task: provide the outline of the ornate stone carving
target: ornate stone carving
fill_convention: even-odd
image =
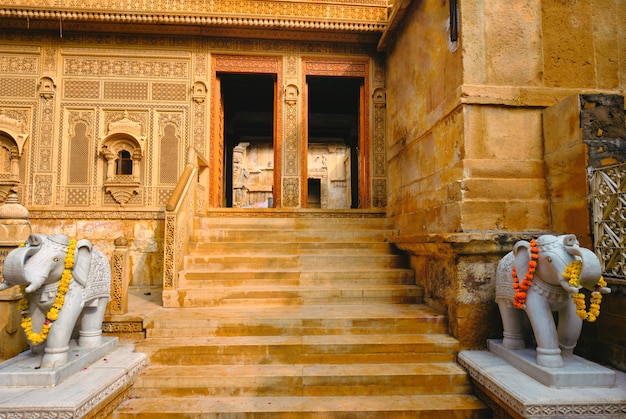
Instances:
[[[107,312],[111,314],[126,314],[128,307],[128,292],[129,276],[128,241],[124,237],[120,237],[115,240],[115,248],[111,260],[111,300],[107,308]]]
[[[299,90],[297,86],[294,84],[288,84],[285,88],[284,97],[285,103],[289,105],[295,105],[297,102],[299,94]]]
[[[162,79],[166,78],[171,79],[187,79],[189,75],[190,62],[178,59],[167,60],[154,58],[150,59],[117,58],[107,57],[102,58],[98,57],[77,57],[71,56],[64,59],[64,67],[68,76],[116,77],[121,77],[140,76],[144,79]],[[147,87],[147,83],[116,82],[109,85],[109,90],[113,91],[126,88],[142,89]]]
[[[197,81],[193,84],[192,89],[192,99],[197,103],[204,103],[207,97],[207,87],[205,83],[201,81]]]
[[[228,30],[231,37],[233,32],[245,30],[263,31],[263,36],[301,38],[317,35],[336,39],[357,34],[380,34],[387,27],[388,0],[375,0],[319,2],[308,0],[287,1],[265,0],[244,0],[238,1],[220,0],[185,2],[156,2],[149,0],[141,0],[130,2],[108,2],[105,10],[99,0],[86,0],[79,5],[65,4],[63,8],[46,7],[28,0],[13,0],[11,6],[2,9],[3,16],[22,23],[24,19],[32,19],[33,24],[42,25],[55,23],[58,30],[59,22],[69,22],[101,31],[130,32],[123,27],[131,24],[135,28],[140,27],[145,31],[159,32],[166,24],[170,33],[194,30]],[[261,38],[259,34],[244,34],[238,35],[253,38]]]
[[[39,94],[41,98],[48,99],[53,99],[56,91],[56,85],[54,81],[51,77],[41,77],[38,84]]]
[[[23,146],[29,136],[29,113],[27,109],[7,108],[0,108],[0,130],[8,134],[15,142],[19,151],[20,156],[23,152]]]
[[[143,125],[125,111],[121,118],[108,122],[107,137],[102,141],[101,152],[106,161],[106,179],[104,183],[105,191],[111,194],[115,201],[122,206],[128,204],[135,194],[139,194],[140,182],[140,163],[143,157],[145,139]],[[120,160],[125,152],[130,160],[130,167],[122,168]]]
[[[134,113],[131,115],[128,111],[124,111],[121,117],[117,114],[107,115],[107,119],[111,121],[107,125],[106,135],[111,136],[117,134],[126,134],[136,140],[140,148],[143,150],[143,144],[146,138],[143,124],[145,124],[145,115]]]
[[[626,163],[615,165],[594,170],[591,179],[591,194],[593,201],[594,242],[596,251],[600,257],[605,275],[622,279],[626,278],[626,236],[626,202],[624,202],[624,192],[626,184]]]
[[[283,199],[284,207],[299,207],[299,179],[294,177],[283,177],[283,192],[284,190]]]
[[[36,205],[49,206],[52,202],[52,194],[53,176],[50,174],[40,174],[34,176],[33,199],[33,203]]]

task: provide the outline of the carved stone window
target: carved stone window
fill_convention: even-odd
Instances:
[[[101,149],[101,153],[106,161],[106,178],[104,184],[105,190],[112,195],[116,202],[123,206],[128,203],[134,194],[138,193],[141,182],[139,177],[142,154],[139,144],[135,139],[129,137],[121,136],[114,138],[110,138],[104,141]]]
[[[116,160],[116,176],[121,175],[133,175],[133,161],[130,152],[126,150],[122,150],[118,152],[118,157]]]
[[[111,194],[115,201],[122,206],[126,205],[139,190],[141,186],[141,163],[144,153],[144,144],[145,140],[141,123],[137,121],[134,115],[124,112],[121,116],[109,123],[107,127],[107,136],[102,140],[100,152],[105,159],[106,175],[104,185],[105,191]]]

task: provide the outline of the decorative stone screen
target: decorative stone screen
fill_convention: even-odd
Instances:
[[[177,167],[178,155],[178,139],[176,135],[176,127],[172,124],[167,124],[164,128],[164,132],[160,140],[160,161],[159,180],[161,184],[176,184],[178,177]]]
[[[594,244],[595,250],[603,266],[605,276],[615,278],[626,278],[626,163],[599,168],[593,170],[591,178],[591,191],[593,211]]]
[[[89,139],[86,133],[87,129],[86,124],[82,122],[77,122],[74,127],[74,136],[70,140],[70,157],[69,161],[70,165],[69,176],[69,184],[85,184],[85,185],[89,183],[88,171],[90,154]]]

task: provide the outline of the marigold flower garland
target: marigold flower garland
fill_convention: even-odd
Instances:
[[[513,287],[516,292],[513,304],[515,308],[524,308],[527,294],[526,293],[532,282],[537,264],[536,260],[538,259],[538,248],[536,244],[536,240],[532,239],[530,242],[531,257],[528,263],[528,270],[525,277],[521,283],[519,281],[515,266],[512,267]]]
[[[594,322],[600,314],[600,305],[602,300],[602,296],[600,289],[605,287],[608,285],[602,276],[601,276],[591,294],[590,305],[589,311],[586,310],[585,294],[579,292],[572,294],[572,298],[576,307],[576,313],[580,318],[589,322]],[[563,273],[563,277],[567,280],[570,286],[580,289],[581,287],[579,280],[579,276],[582,268],[582,260],[576,260],[568,265]]]
[[[74,265],[74,259],[76,244],[76,240],[71,238],[64,262],[64,270],[60,280],[56,296],[53,304],[49,310],[40,332],[34,332],[32,326],[32,319],[26,315],[29,305],[29,300],[25,297],[21,299],[18,305],[18,309],[22,312],[22,320],[21,325],[29,341],[34,345],[39,344],[46,340],[48,334],[53,322],[57,320],[59,312],[63,306],[65,298],[72,276],[72,269]]]

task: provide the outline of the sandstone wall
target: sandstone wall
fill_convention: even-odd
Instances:
[[[94,246],[101,250],[110,261],[115,247],[114,242],[117,237],[125,237],[129,243],[128,247],[130,270],[129,287],[140,287],[161,286],[163,273],[163,230],[164,222],[155,213],[152,219],[90,219],[86,218],[56,219],[43,218],[43,215],[34,214],[30,219],[33,233],[48,234],[64,234],[71,238],[90,240]]]
[[[398,246],[410,252],[419,283],[425,286],[428,303],[450,314],[450,330],[467,347],[481,347],[489,335],[498,334],[499,317],[494,310],[493,287],[496,262],[520,238],[528,239],[542,232],[559,230],[564,227],[553,225],[551,190],[546,180],[542,110],[568,97],[582,93],[623,93],[626,82],[626,10],[620,0],[575,2],[529,0],[517,2],[459,2],[459,42],[450,42],[448,2],[427,1],[413,3],[387,56],[387,99],[390,188],[389,212],[399,229]],[[577,202],[581,212],[586,212],[586,203]],[[583,231],[582,243],[591,243]]]

